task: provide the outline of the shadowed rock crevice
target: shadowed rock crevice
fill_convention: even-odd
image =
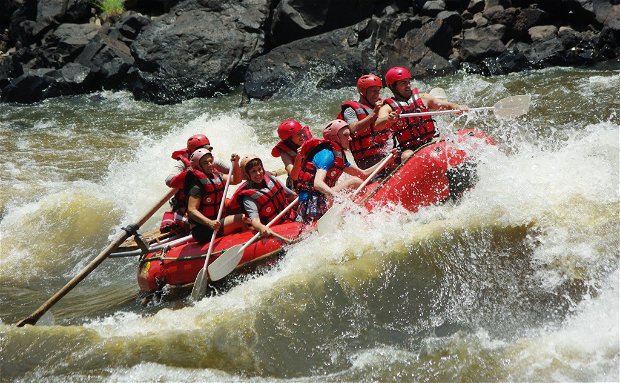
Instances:
[[[276,94],[285,96],[302,79],[311,79],[318,89],[327,89],[353,85],[360,74],[371,72],[381,74],[394,64],[410,67],[415,77],[442,76],[459,70],[486,75],[496,75],[549,66],[586,66],[617,58],[620,52],[620,4],[615,0],[417,0],[413,1],[397,0],[251,0],[241,2],[237,0],[129,0],[125,2],[126,13],[103,21],[88,0],[8,0],[0,3],[0,99],[6,102],[35,102],[45,98],[108,89],[128,89],[138,98],[158,103],[173,103],[196,97],[210,97],[243,84],[247,98],[267,98]]]

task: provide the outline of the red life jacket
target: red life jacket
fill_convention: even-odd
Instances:
[[[193,175],[200,183],[202,188],[203,194],[200,204],[199,211],[208,218],[215,220],[218,214],[220,204],[224,197],[225,182],[222,174],[215,169],[212,174],[205,174],[204,172],[191,168],[190,167],[187,171]],[[189,189],[185,191],[189,196]],[[188,189],[189,185],[185,187]]]
[[[175,151],[171,154],[171,158],[181,161],[187,167],[191,166],[190,165],[189,156],[190,156],[188,151],[185,147],[184,149],[180,149]]]
[[[246,181],[240,186],[231,198],[230,209],[237,209],[241,204],[242,197],[249,198],[257,204],[260,219],[263,224],[267,224],[281,212],[287,205],[287,201],[286,194],[282,185],[272,174],[266,172],[263,180],[266,186],[258,189],[252,186],[250,182]],[[289,217],[283,217],[279,222],[288,219],[293,219],[289,214]]]
[[[160,232],[175,231],[183,232],[182,231],[188,229],[187,206],[188,196],[185,189],[185,185],[187,173],[186,169],[171,179],[170,186],[179,189],[177,191],[171,200],[172,212],[169,212],[162,221],[160,228]],[[190,167],[189,154],[186,148],[172,152],[171,158],[181,161],[185,166],[186,168]]]
[[[271,153],[273,157],[277,157],[281,156],[281,153],[286,153],[294,160],[297,154],[297,149],[300,147],[287,139],[288,140],[282,140],[277,143],[272,150]]]
[[[391,136],[391,132],[387,129],[379,132],[375,131],[373,122],[367,131],[361,132],[357,132],[351,136],[352,140],[350,144],[350,148],[353,156],[356,161],[367,158],[380,155],[385,155],[385,147]],[[351,100],[342,103],[340,112],[337,117],[339,119],[344,119],[344,111],[349,107],[353,109],[357,116],[359,122],[372,113],[373,108],[367,106],[356,101]]]
[[[436,134],[434,122],[431,116],[423,116],[421,117],[413,117],[399,118],[392,126],[392,130],[395,138],[402,150],[409,149],[413,150],[431,140]],[[400,114],[409,113],[417,113],[429,111],[424,104],[418,92],[418,88],[414,88],[412,97],[415,101],[411,103],[407,101],[397,101],[392,98],[384,100],[392,109]]]
[[[300,154],[303,156],[302,163],[296,187],[300,191],[305,191],[310,192],[314,190],[314,180],[317,170],[316,166],[312,161],[315,154],[324,149],[330,149],[333,153],[335,158],[333,167],[328,170],[325,178],[325,182],[329,187],[333,187],[344,170],[346,163],[346,157],[343,148],[336,142],[328,140],[311,139],[313,140],[306,141],[302,147]]]
[[[280,140],[274,147],[271,152],[273,157],[279,157],[283,152],[288,154],[292,159],[294,163],[294,161],[298,152],[297,151],[300,146],[299,146],[287,139],[288,140]],[[304,126],[301,131],[303,137],[305,141],[313,137],[309,130],[309,126]]]

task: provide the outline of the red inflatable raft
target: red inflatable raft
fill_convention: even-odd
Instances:
[[[399,204],[414,213],[419,207],[439,203],[451,198],[457,198],[475,183],[475,147],[495,144],[484,132],[472,129],[459,130],[454,137],[446,139],[441,138],[417,150],[411,158],[392,172],[382,183],[370,183],[356,201],[367,208],[369,212],[378,207],[390,204]],[[141,258],[137,276],[140,289],[146,293],[161,292],[165,285],[173,287],[190,287],[204,263],[209,244],[199,244],[191,242],[167,246],[159,246],[156,250],[147,252]],[[271,227],[280,237],[261,238],[247,248],[235,272],[238,272],[268,260],[281,253],[289,242],[298,240],[303,228],[299,223],[292,222]],[[229,235],[216,239],[210,261],[212,262],[227,249],[246,242],[255,234],[251,232],[243,232]],[[471,153],[466,152],[462,147],[467,147]]]

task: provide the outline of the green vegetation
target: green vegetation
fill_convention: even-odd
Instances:
[[[113,16],[117,16],[121,14],[125,11],[124,0],[93,0],[93,4],[103,13],[109,17]]]

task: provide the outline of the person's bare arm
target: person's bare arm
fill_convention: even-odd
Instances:
[[[375,122],[375,129],[378,131],[389,129],[392,125],[398,118],[398,113],[393,110],[388,104],[384,104],[379,111],[377,120]]]
[[[221,223],[218,221],[209,219],[205,216],[199,211],[200,203],[201,198],[197,196],[191,196],[190,194],[188,201],[188,216],[196,223],[211,227],[215,231],[219,230]]]
[[[292,158],[288,153],[282,152],[281,151],[280,155],[283,162],[285,166],[285,169],[288,175],[292,178],[291,174],[294,166],[294,162]]]
[[[243,176],[242,171],[239,165],[239,158],[240,158],[238,154],[233,153],[231,156],[231,160],[233,167],[232,178],[230,184],[235,185],[239,184],[243,180]]]
[[[323,169],[317,169],[314,180],[314,188],[329,198],[335,198],[335,192],[324,182],[327,172],[327,171]]]
[[[363,119],[353,122],[348,125],[352,135],[367,132],[370,128],[373,123],[375,123],[379,115],[379,111],[383,105],[381,100],[376,102],[376,103],[372,112]]]

